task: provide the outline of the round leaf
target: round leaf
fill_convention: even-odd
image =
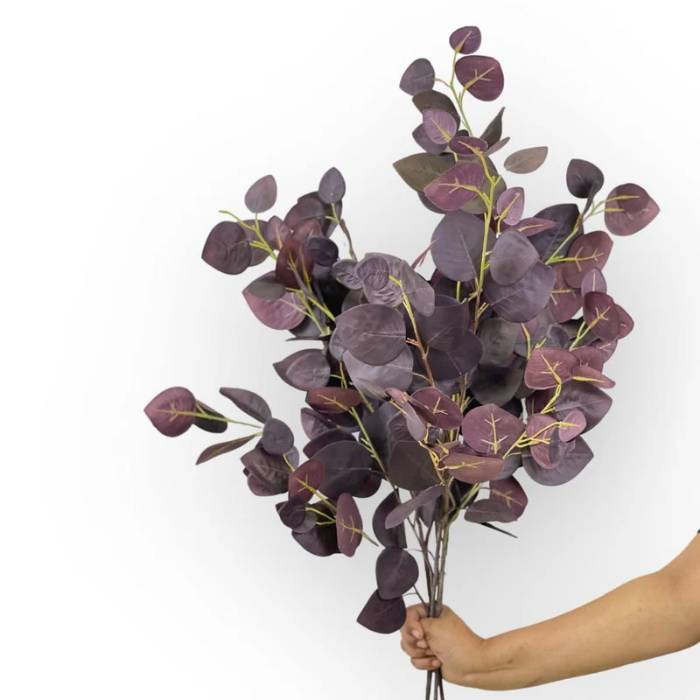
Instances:
[[[521,420],[495,404],[489,404],[476,407],[467,412],[462,422],[461,430],[465,440],[471,448],[484,455],[503,455],[515,442],[522,433],[525,427]]]
[[[394,359],[404,347],[406,338],[404,320],[398,311],[380,304],[362,304],[346,311],[336,318],[336,331],[342,339],[342,343],[357,359],[372,365],[381,365]]]
[[[584,316],[589,332],[601,340],[613,340],[618,337],[620,329],[620,322],[617,307],[612,297],[602,292],[591,292],[585,295],[583,307]]]
[[[372,631],[384,634],[390,634],[399,630],[404,624],[406,617],[406,610],[403,596],[386,600],[380,597],[379,593],[375,591],[367,602],[357,618],[358,623]]]
[[[271,454],[280,456],[285,454],[293,447],[294,441],[294,437],[290,428],[282,421],[275,418],[270,418],[265,424],[262,431],[261,444],[265,451]]]
[[[194,422],[194,417],[179,415],[183,412],[191,413],[196,411],[196,401],[194,395],[187,389],[183,387],[172,387],[161,392],[148,403],[144,410],[147,416],[157,430],[168,437],[175,437],[186,432]]]
[[[305,349],[293,353],[283,360],[272,364],[275,370],[286,383],[298,389],[307,390],[326,386],[330,377],[331,369],[325,354],[321,349]]]
[[[515,225],[521,220],[524,209],[524,191],[522,187],[512,187],[503,191],[497,200],[496,209],[499,218],[506,224],[510,226]]]
[[[260,213],[268,210],[275,204],[277,196],[277,187],[275,179],[272,175],[267,175],[254,182],[246,193],[244,202],[247,208],[253,213]]]
[[[449,143],[456,134],[458,124],[454,117],[448,112],[438,109],[429,108],[423,112],[423,120],[422,124],[426,135],[433,143],[445,145]]]
[[[659,208],[656,202],[652,199],[644,188],[631,182],[615,187],[609,194],[606,200],[605,223],[611,233],[624,236],[634,234],[649,224],[658,214]]]
[[[491,101],[497,99],[503,90],[504,78],[500,63],[492,57],[469,55],[459,59],[455,66],[456,76],[459,81],[475,98],[485,101]]]
[[[481,44],[481,32],[479,28],[475,26],[465,26],[454,31],[450,36],[449,41],[450,45],[457,53],[466,54],[471,54],[478,50]]]
[[[541,262],[537,262],[520,280],[510,285],[499,285],[490,274],[486,276],[484,290],[486,298],[493,307],[495,312],[504,319],[512,322],[521,323],[531,320],[547,306],[554,285],[555,277],[554,270]]]
[[[238,274],[247,269],[251,262],[252,252],[248,239],[242,227],[237,223],[225,221],[217,224],[209,233],[202,252],[202,258],[205,262],[221,272],[228,274]]]
[[[275,279],[274,273],[268,273],[264,276],[255,280],[243,290],[243,296],[255,316],[266,326],[278,330],[288,330],[296,327],[304,320],[305,316],[304,310],[299,304],[294,293],[286,291],[284,286]]]
[[[539,260],[539,254],[527,237],[517,231],[511,230],[504,233],[497,239],[490,257],[490,270],[493,280],[500,285],[512,285],[522,279],[525,275]]]
[[[431,255],[438,270],[449,279],[456,281],[469,282],[475,278],[480,264],[481,254],[484,232],[484,223],[473,214],[457,211],[444,216],[436,228],[432,236]]]
[[[562,264],[564,279],[571,287],[580,288],[585,274],[590,270],[595,268],[602,270],[608,259],[614,242],[605,231],[595,231],[578,237],[572,244],[566,256],[569,260]]]
[[[422,189],[429,201],[442,211],[449,212],[459,210],[477,196],[477,191],[482,186],[484,179],[484,172],[480,162],[462,160],[438,176]]]
[[[306,503],[311,500],[315,492],[319,489],[325,478],[325,469],[323,464],[319,461],[315,459],[309,459],[298,467],[295,471],[290,473],[288,479],[288,489],[289,499]]]
[[[535,349],[527,363],[524,380],[528,387],[534,389],[545,389],[552,388],[567,381],[571,377],[573,368],[577,366],[578,362],[575,356],[567,350],[555,347],[541,347]]]
[[[400,81],[400,88],[411,96],[432,89],[435,81],[435,72],[433,67],[429,60],[424,58],[420,58],[413,61],[404,72]]]
[[[382,550],[376,562],[376,574],[378,595],[385,600],[400,597],[415,585],[419,576],[419,567],[414,557],[404,549],[396,548]]]

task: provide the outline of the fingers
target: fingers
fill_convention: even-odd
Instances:
[[[417,659],[419,658],[434,657],[434,654],[431,650],[418,648],[416,645],[411,643],[410,641],[402,640],[400,644],[401,648],[409,657]]]
[[[427,612],[422,604],[408,607],[406,614],[406,620],[402,629],[402,636],[405,629],[414,640],[422,640],[424,636],[421,621],[426,618]]]
[[[435,658],[419,658],[417,659],[411,659],[411,662],[414,667],[420,670],[434,670],[440,667],[440,661]]]

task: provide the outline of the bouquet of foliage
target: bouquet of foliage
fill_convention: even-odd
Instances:
[[[149,403],[145,413],[160,432],[173,438],[194,425],[207,432],[224,433],[229,424],[250,428],[248,434],[206,447],[197,464],[248,445],[241,459],[248,487],[255,495],[276,497],[276,514],[298,544],[315,556],[352,555],[364,539],[379,548],[373,590],[357,619],[360,624],[381,634],[397,631],[405,620],[404,595],[416,593],[431,615],[438,615],[443,595],[450,528],[459,519],[510,534],[501,525],[519,519],[528,504],[519,474],[549,487],[566,483],[580,473],[593,457],[584,435],[598,424],[611,406],[605,364],[634,325],[630,316],[608,291],[603,271],[613,244],[610,234],[588,223],[602,213],[607,231],[621,237],[636,233],[656,217],[658,206],[642,187],[626,182],[599,199],[604,174],[589,161],[573,159],[567,168],[566,185],[577,202],[557,204],[526,217],[524,188],[508,185],[494,158],[510,141],[502,135],[503,108],[478,136],[465,115],[464,98],[493,101],[502,93],[504,77],[497,59],[476,54],[482,39],[478,27],[461,27],[448,38],[453,51],[449,80],[438,78],[427,58],[416,59],[405,71],[399,86],[411,96],[420,120],[412,135],[421,150],[394,163],[396,170],[426,207],[440,216],[427,247],[412,263],[384,252],[357,256],[342,212],[346,183],[336,167],[323,174],[317,190],[301,196],[284,217],[265,215],[276,204],[277,184],[270,174],[253,183],[244,197],[249,219],[224,211],[228,218],[212,228],[201,255],[210,266],[232,276],[269,261],[273,266],[245,287],[242,297],[262,324],[310,344],[273,364],[281,380],[305,393],[300,422],[308,441],[299,452],[292,431],[259,395],[241,388],[221,388],[219,392],[251,419],[228,418],[182,387],[167,388]],[[546,159],[547,147],[530,147],[509,153],[502,168],[519,176],[533,171]],[[370,535],[357,503],[381,489],[387,493],[373,510]],[[443,696],[440,672],[429,672],[425,698]],[[347,240],[348,256],[342,257],[331,235],[339,229]],[[408,550],[409,535],[415,540],[419,561]],[[430,259],[435,266],[427,275],[418,272]],[[423,594],[418,588],[420,568],[425,575]]]

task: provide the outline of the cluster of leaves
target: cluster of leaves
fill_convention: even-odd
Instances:
[[[599,200],[604,174],[590,162],[572,159],[566,173],[566,186],[577,202],[556,204],[526,216],[523,186],[510,186],[492,157],[510,141],[503,134],[503,108],[477,137],[463,111],[466,94],[483,101],[496,100],[503,88],[503,74],[498,60],[477,54],[482,36],[476,27],[461,27],[450,36],[453,56],[450,80],[438,79],[428,59],[417,59],[407,69],[400,82],[421,115],[413,137],[422,150],[398,161],[394,167],[427,208],[441,215],[427,249],[412,263],[387,253],[368,253],[358,260],[342,213],[346,184],[337,168],[324,173],[317,190],[300,197],[284,217],[259,218],[276,204],[277,186],[270,174],[253,184],[244,197],[250,219],[231,215],[211,230],[201,257],[222,273],[236,274],[271,259],[275,268],[255,278],[242,292],[253,314],[269,328],[290,331],[294,339],[315,343],[273,364],[280,379],[306,394],[300,420],[307,439],[301,458],[289,426],[275,417],[262,397],[240,388],[222,388],[220,392],[256,423],[231,419],[208,407],[182,386],[168,389],[150,401],[145,412],[159,431],[173,437],[193,425],[210,432],[223,432],[229,423],[251,426],[253,433],[205,448],[198,463],[257,441],[241,458],[250,491],[259,496],[286,496],[275,506],[280,519],[301,546],[315,555],[353,554],[364,538],[382,546],[376,569],[376,589],[359,616],[360,623],[378,632],[392,632],[404,622],[404,594],[416,586],[420,566],[407,548],[406,525],[412,529],[422,547],[426,572],[432,570],[425,536],[433,528],[442,532],[460,515],[469,522],[489,525],[517,520],[529,501],[516,475],[521,468],[535,482],[550,486],[569,482],[591,461],[592,453],[584,437],[608,412],[612,400],[605,390],[615,385],[604,370],[618,343],[633,329],[632,318],[608,292],[603,272],[614,242],[604,229],[586,230],[589,221],[602,213],[609,233],[623,237],[638,232],[656,216],[659,207],[642,187],[629,183],[617,186]],[[547,148],[533,147],[514,151],[504,159],[503,170],[518,175],[532,172],[546,160]],[[372,516],[373,538],[365,529],[357,501],[374,495],[383,484],[390,489]],[[343,258],[331,235],[338,227],[347,238],[349,254]],[[427,275],[418,272],[430,256],[434,265]]]

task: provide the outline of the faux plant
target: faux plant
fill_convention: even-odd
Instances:
[[[405,620],[404,595],[416,594],[432,615],[438,614],[443,596],[450,528],[459,519],[511,535],[500,526],[519,519],[528,503],[520,474],[548,487],[564,484],[578,475],[593,457],[584,435],[599,423],[611,406],[605,364],[634,325],[631,317],[608,291],[603,271],[614,241],[597,223],[601,214],[608,232],[621,237],[637,233],[657,216],[658,206],[640,185],[621,183],[600,199],[604,173],[589,161],[573,159],[568,166],[565,183],[576,202],[556,204],[526,217],[524,187],[507,184],[502,169],[519,176],[534,171],[546,160],[547,147],[529,147],[509,153],[500,169],[494,158],[510,141],[502,135],[503,108],[478,135],[466,117],[465,98],[493,101],[502,93],[504,77],[497,59],[476,54],[482,40],[478,27],[461,27],[448,38],[453,51],[449,79],[440,79],[424,57],[412,62],[399,82],[420,113],[413,137],[422,150],[395,163],[396,170],[426,207],[440,216],[427,247],[412,263],[384,252],[357,256],[343,214],[344,178],[335,167],[324,174],[316,191],[302,195],[284,216],[266,215],[276,203],[277,185],[271,174],[259,179],[244,196],[248,219],[229,212],[209,233],[201,257],[214,268],[231,276],[268,262],[270,268],[244,288],[243,296],[253,314],[267,327],[288,332],[305,346],[272,365],[281,380],[305,393],[300,423],[308,440],[299,453],[289,425],[275,417],[265,399],[243,388],[219,389],[248,419],[230,418],[205,404],[186,388],[173,386],[156,396],[144,410],[157,429],[167,436],[178,436],[194,425],[207,432],[224,433],[230,424],[249,428],[246,434],[205,448],[197,464],[247,446],[241,460],[248,487],[255,495],[276,497],[276,514],[298,544],[315,556],[352,555],[364,540],[378,548],[374,589],[358,616],[360,624],[381,634],[397,631]],[[357,502],[385,490],[367,526]],[[428,672],[426,698],[443,696],[440,672]],[[332,234],[340,229],[349,253],[342,257]],[[410,551],[409,537],[415,541],[419,562]],[[420,568],[425,575],[423,594],[418,588]]]

